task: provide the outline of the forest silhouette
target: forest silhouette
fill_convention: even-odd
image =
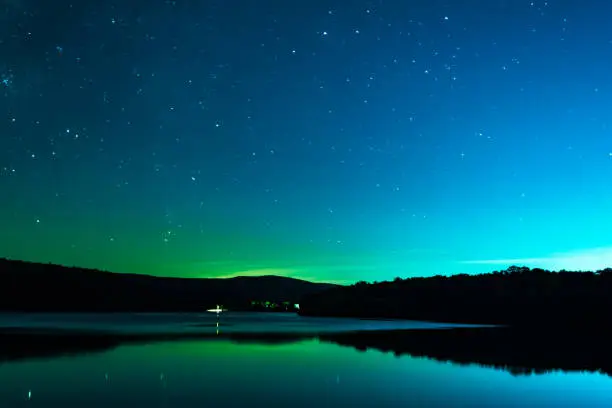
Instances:
[[[612,304],[612,268],[589,272],[552,271],[513,266],[505,270],[486,274],[472,275],[465,274],[403,279],[397,278],[393,281],[374,283],[359,282],[351,286],[334,288],[319,293],[306,295],[302,298],[299,313],[304,316],[315,316],[391,318],[459,323],[509,325],[517,327],[534,326],[593,327],[607,323]]]

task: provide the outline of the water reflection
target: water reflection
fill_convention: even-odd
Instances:
[[[443,330],[385,331],[372,332],[325,334],[321,336],[321,340],[365,351],[371,349],[392,353],[396,356],[424,357],[430,359],[462,366],[473,365],[505,371],[515,375],[525,375],[544,374],[558,371],[565,372],[584,372],[601,373],[612,377],[612,335],[606,331],[594,332],[579,332],[547,329],[543,330],[532,329],[524,330],[505,328],[464,328]]]
[[[219,340],[244,345],[277,345],[297,343],[307,340],[316,340],[362,351],[373,350],[392,353],[396,356],[420,357],[460,365],[474,365],[506,371],[514,375],[544,374],[556,371],[601,373],[612,377],[612,336],[605,333],[577,333],[558,331],[517,330],[506,328],[452,328],[454,329],[354,331],[334,333],[226,333],[217,331],[213,334],[200,333],[142,334],[122,334],[107,332],[82,332],[60,331],[33,332],[26,330],[15,330],[0,332],[0,362],[21,361],[108,352],[122,345],[142,345],[163,342],[190,342]]]
[[[476,406],[604,406],[612,401],[612,378],[595,372],[611,372],[606,369],[610,354],[602,347],[607,340],[565,334],[520,332],[503,329],[451,329],[447,330],[385,331],[305,334],[210,333],[202,337],[191,334],[155,335],[122,335],[103,333],[40,332],[35,336],[25,332],[5,332],[1,337],[0,406],[19,406],[106,407],[261,406],[272,407],[349,406],[416,406],[433,407]],[[563,369],[566,373],[535,376],[513,376],[508,374],[540,373]],[[591,370],[591,374],[571,372]]]

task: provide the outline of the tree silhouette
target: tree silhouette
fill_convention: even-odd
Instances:
[[[612,268],[591,272],[550,271],[538,268],[532,269],[522,266],[512,266],[507,269],[486,274],[472,275],[435,276],[426,278],[395,279],[391,282],[370,283],[361,282],[349,287],[339,287],[303,297],[300,306],[300,315],[398,318],[450,322],[523,325],[555,325],[592,326],[606,321],[606,312],[612,308]]]

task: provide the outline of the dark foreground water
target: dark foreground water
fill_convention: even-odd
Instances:
[[[305,319],[290,315],[229,315],[221,317],[219,328],[214,317],[207,315],[161,315],[13,316],[0,316],[0,327],[47,327],[51,324],[66,328],[86,328],[106,331],[91,337],[55,336],[45,333],[30,334],[11,329],[1,334],[0,407],[268,407],[507,407],[579,407],[612,406],[612,379],[591,358],[535,357],[507,349],[521,341],[492,340],[468,333],[492,333],[493,328],[436,330],[445,326],[413,322],[383,322],[328,319]],[[191,332],[193,327],[201,328],[204,338],[159,337],[144,335],[164,331],[174,333]],[[390,331],[398,328],[419,329],[408,332]],[[495,342],[503,345],[504,350],[489,345]],[[368,334],[354,332],[365,328]],[[120,336],[129,332],[138,336]]]

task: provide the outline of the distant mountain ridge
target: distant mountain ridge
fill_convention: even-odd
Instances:
[[[0,311],[73,312],[155,312],[202,311],[219,303],[230,309],[248,310],[253,302],[298,303],[303,296],[315,294],[339,285],[311,282],[303,280],[272,275],[258,277],[242,276],[231,278],[181,278],[159,277],[148,275],[116,273],[91,269],[4,259],[0,259]]]

